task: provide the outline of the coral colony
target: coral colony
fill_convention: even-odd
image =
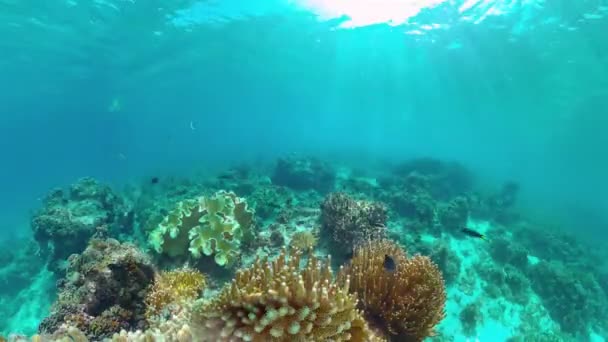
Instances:
[[[51,274],[49,283],[57,282],[54,302],[29,335],[9,334],[0,341],[354,341],[448,341],[456,335],[475,338],[491,325],[516,327],[495,340],[522,341],[574,341],[592,331],[601,332],[608,328],[606,295],[608,274],[599,268],[601,258],[566,235],[539,229],[515,209],[518,185],[510,182],[492,192],[478,190],[474,175],[460,164],[425,158],[407,161],[381,173],[335,166],[316,158],[289,156],[278,160],[269,173],[267,166],[240,166],[209,178],[189,179],[155,177],[119,192],[90,178],[80,179],[67,190],[53,190],[30,219],[35,243],[2,257],[2,281],[27,288],[42,269]],[[4,291],[0,317],[12,317],[25,305],[19,292]],[[462,234],[465,227],[487,237],[486,241]]]

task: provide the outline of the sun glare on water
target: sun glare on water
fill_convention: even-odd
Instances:
[[[350,19],[341,26],[344,27],[357,27],[370,25],[380,23],[386,23],[392,25],[400,25],[407,22],[409,18],[416,16],[421,10],[439,5],[448,0],[302,0],[301,5],[310,9],[324,19],[336,18],[342,16],[346,16]]]

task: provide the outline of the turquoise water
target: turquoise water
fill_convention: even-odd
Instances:
[[[0,170],[0,239],[6,246],[0,280],[0,306],[11,307],[0,313],[0,332],[34,334],[56,296],[54,282],[64,276],[61,270],[51,275],[40,242],[32,238],[31,220],[52,188],[68,187],[82,177],[93,177],[128,198],[151,178],[185,177],[198,185],[206,177],[241,164],[252,164],[270,177],[276,159],[294,152],[323,159],[346,179],[358,173],[373,179],[405,160],[423,157],[459,162],[476,175],[476,192],[499,188],[509,180],[518,183],[517,222],[505,224],[469,213],[469,224],[524,248],[532,268],[537,259],[565,264],[559,274],[567,278],[585,274],[593,279],[575,286],[581,297],[599,295],[592,300],[599,308],[588,316],[598,319],[575,333],[564,331],[550,308],[562,306],[562,313],[588,317],[545,293],[538,279],[523,271],[531,284],[524,291],[528,305],[505,297],[488,295],[483,270],[496,261],[491,248],[452,234],[422,232],[420,246],[400,226],[408,217],[389,211],[389,229],[408,250],[432,249],[437,239],[461,260],[457,278],[448,288],[447,316],[440,325],[439,336],[448,340],[504,341],[518,336],[524,340],[543,340],[531,332],[542,330],[557,334],[556,340],[601,340],[608,335],[605,324],[608,273],[602,253],[608,241],[608,182],[608,133],[608,1],[496,1],[318,0],[216,1],[108,0],[26,1],[0,0],[0,143],[3,161]],[[471,303],[479,303],[481,315],[474,333],[464,331],[460,314]],[[563,260],[545,246],[558,229],[568,235],[567,252]],[[298,199],[318,207],[324,192]],[[365,198],[382,202],[386,198],[366,193]],[[537,230],[537,238],[525,234],[531,225]],[[523,328],[521,323],[533,320],[540,324]],[[15,276],[24,264],[28,275]],[[133,240],[135,235],[123,234],[122,239]],[[347,186],[331,190],[353,190]]]

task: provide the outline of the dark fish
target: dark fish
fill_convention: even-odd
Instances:
[[[472,237],[479,238],[483,240],[487,240],[486,239],[485,235],[478,232],[469,228],[463,228],[461,231],[465,234]]]
[[[151,184],[157,184],[159,182],[159,178],[158,177],[154,177],[152,178],[151,179]]]
[[[383,262],[384,268],[384,269],[390,272],[391,272],[395,271],[396,267],[396,265],[394,259],[390,256],[386,254],[385,253],[384,264]]]
[[[234,174],[228,173],[223,173],[219,175],[218,174],[218,179],[226,180],[230,180],[235,179],[235,178]]]

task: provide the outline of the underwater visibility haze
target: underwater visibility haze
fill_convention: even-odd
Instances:
[[[0,177],[0,341],[606,341],[608,333],[608,0],[475,0],[87,0],[28,1],[0,0]]]

